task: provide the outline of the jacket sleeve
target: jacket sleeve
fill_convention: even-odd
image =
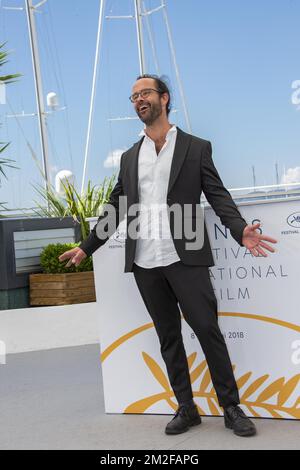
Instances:
[[[98,219],[96,224],[91,231],[88,237],[78,246],[89,256],[93,253],[100,247],[105,244],[117,228],[120,222],[124,219],[125,215],[123,204],[120,205],[119,197],[124,195],[122,181],[122,165],[123,153],[120,162],[120,168],[117,182],[110,195],[108,202],[104,204],[102,212]],[[110,205],[114,211],[108,210],[107,205]],[[97,233],[101,234],[101,238],[98,237]]]
[[[214,165],[212,157],[212,149],[211,142],[208,141],[202,153],[201,166],[201,182],[203,191],[208,201],[217,215],[219,216],[223,225],[229,229],[233,238],[242,246],[242,241],[243,231],[247,224],[245,220],[241,215],[228,190],[224,187],[223,183]]]

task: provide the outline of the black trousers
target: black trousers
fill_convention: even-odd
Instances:
[[[181,317],[178,302],[185,319],[196,335],[204,353],[210,372],[213,384],[221,407],[239,404],[239,395],[231,363],[226,345],[218,324],[217,309],[217,301],[210,278],[208,266],[188,266],[179,261],[167,266],[147,269],[134,264],[133,271],[137,285],[146,307],[152,319],[159,338],[162,356],[166,366],[170,383],[178,403],[193,399],[193,396],[186,354],[181,331]]]

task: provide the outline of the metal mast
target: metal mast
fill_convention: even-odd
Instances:
[[[49,152],[47,134],[47,129],[46,116],[44,104],[42,82],[38,46],[35,21],[34,15],[37,8],[44,4],[48,0],[43,0],[35,5],[32,4],[32,0],[25,0],[26,11],[27,15],[30,42],[32,59],[33,65],[35,88],[37,104],[37,111],[42,151],[44,175],[46,189],[50,190],[51,187],[49,161]]]
[[[134,0],[135,4],[135,14],[137,33],[137,40],[138,46],[139,60],[140,74],[142,75],[146,73],[145,53],[144,50],[143,32],[142,13],[141,4],[141,0]]]
[[[177,63],[175,52],[175,49],[171,32],[170,24],[168,18],[166,7],[166,0],[161,0],[161,6],[163,10],[163,14],[166,26],[168,38],[172,56],[176,76],[180,94],[184,113],[186,122],[187,128],[190,134],[192,132],[190,120],[186,104],[186,101],[180,76],[179,69]]]
[[[90,146],[91,136],[91,132],[93,120],[94,112],[94,105],[96,89],[96,81],[98,72],[99,60],[99,54],[102,36],[103,24],[104,11],[105,5],[105,0],[100,0],[100,6],[98,22],[98,28],[96,44],[95,58],[94,67],[92,89],[88,124],[87,137],[85,151],[84,164],[81,189],[81,193],[83,195],[86,175],[87,162]]]
[[[166,27],[168,39],[180,95],[187,128],[191,133],[191,125],[186,104],[186,102],[175,53],[175,49],[172,37],[171,30],[167,14],[166,1],[161,0],[161,5],[151,10],[146,10],[144,0],[133,0],[134,3],[135,15],[113,15],[105,16],[105,19],[117,19],[134,20],[136,25],[139,65],[140,75],[146,74],[146,59],[144,47],[143,24],[143,17],[145,17],[146,25],[148,29],[149,38],[154,58],[157,71],[159,74],[159,67],[153,40],[148,19],[149,16],[159,11],[163,10],[163,16]],[[91,97],[88,128],[86,145],[81,190],[83,194],[85,184],[87,163],[89,155],[92,121],[94,109],[95,93],[95,86],[99,60],[100,44],[102,35],[104,14],[105,4],[105,0],[100,0],[100,8],[98,25],[98,29],[94,67],[94,72]],[[109,121],[121,121],[125,120],[138,119],[137,117],[126,117],[109,118]]]

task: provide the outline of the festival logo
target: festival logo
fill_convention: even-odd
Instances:
[[[287,219],[287,223],[294,228],[300,228],[300,212],[296,212],[294,213],[289,215]]]
[[[240,401],[249,416],[258,417],[263,417],[267,415],[274,418],[285,418],[300,419],[300,397],[298,392],[300,384],[300,373],[288,378],[282,377],[272,377],[268,373],[258,376],[251,371],[243,372],[236,380],[240,395]],[[219,405],[217,396],[211,380],[211,377],[206,360],[197,362],[197,353],[194,352],[188,356],[188,362],[194,398],[200,414],[204,415],[223,416],[223,410]],[[163,400],[176,412],[178,405],[166,374],[157,362],[146,351],[141,351],[141,358],[146,368],[150,371],[157,386],[157,393],[143,397],[136,401],[127,405],[123,412],[141,414],[146,412],[150,407]],[[277,319],[258,315],[241,313],[219,312],[219,316],[244,318],[248,320],[259,321],[300,333],[300,326]],[[153,327],[153,323],[148,323],[122,336],[103,351],[101,355],[102,363],[110,358],[108,357],[123,344]],[[208,413],[200,405],[205,402]],[[237,367],[233,365],[233,371]]]

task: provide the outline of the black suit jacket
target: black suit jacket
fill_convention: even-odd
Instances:
[[[230,194],[224,186],[212,160],[212,147],[209,141],[190,135],[177,128],[177,137],[171,167],[166,201],[169,207],[175,203],[180,204],[183,208],[183,204],[191,204],[194,210],[200,202],[202,190],[208,201],[221,220],[222,224],[229,229],[234,239],[242,246],[242,235],[247,222],[243,219]],[[138,162],[139,150],[144,137],[122,155],[118,180],[110,196],[108,203],[115,207],[117,214],[117,227],[127,212],[127,226],[136,217],[128,215],[128,211],[121,211],[119,203],[119,196],[127,196],[127,208],[139,202],[138,185]],[[206,227],[204,223],[204,243],[201,249],[195,250],[186,250],[186,243],[191,241],[185,239],[184,234],[181,239],[174,237],[174,227],[172,218],[169,218],[171,232],[175,247],[179,257],[184,264],[191,265],[198,265],[213,266],[214,262]],[[106,242],[114,232],[109,230],[108,215],[104,206],[103,211],[87,239],[82,242],[80,246],[86,254],[90,255]],[[131,272],[135,256],[136,240],[127,236],[125,243],[125,267],[124,272]],[[108,236],[104,239],[98,239],[96,232],[96,228],[98,224],[106,227]]]

